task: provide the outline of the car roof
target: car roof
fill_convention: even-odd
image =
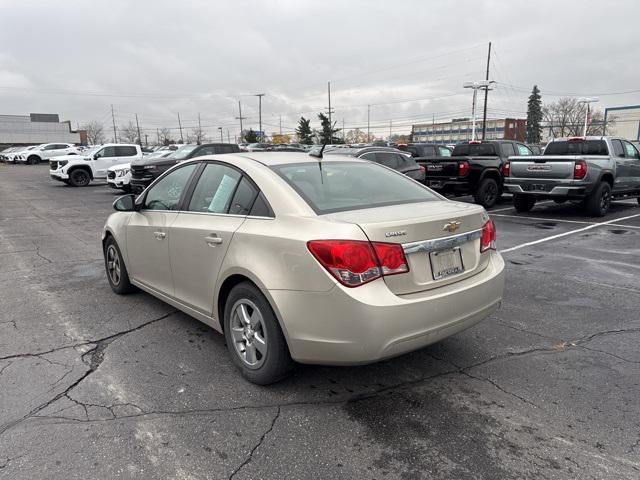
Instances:
[[[334,162],[355,161],[359,162],[363,160],[356,159],[351,156],[339,155],[334,154],[329,157],[325,157],[321,159],[302,152],[285,152],[272,151],[268,152],[247,152],[233,153],[218,155],[208,155],[191,159],[188,161],[200,161],[209,159],[218,160],[233,164],[235,158],[239,158],[251,160],[267,166],[290,164],[315,163],[319,161],[326,162]]]
[[[369,147],[349,148],[339,147],[335,147],[325,151],[324,153],[332,155],[357,156],[369,152],[385,152],[398,153],[406,155],[406,153],[396,148],[391,147],[377,146],[367,146]]]

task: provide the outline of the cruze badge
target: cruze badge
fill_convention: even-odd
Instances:
[[[402,230],[400,231],[395,231],[387,232],[385,233],[385,237],[389,238],[390,237],[403,236],[407,235],[407,234],[406,230]]]
[[[458,230],[461,224],[461,222],[457,221],[452,221],[444,225],[442,230],[447,232],[452,233]]]

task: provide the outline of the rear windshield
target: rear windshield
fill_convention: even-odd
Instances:
[[[608,155],[608,149],[605,140],[587,140],[585,141],[555,141],[548,144],[544,152],[544,155]]]
[[[317,214],[322,214],[392,205],[440,200],[437,196],[421,185],[405,176],[373,163],[357,162],[323,162],[320,169],[320,163],[310,163],[278,165],[270,167],[293,187]]]
[[[467,144],[463,143],[455,146],[451,156],[497,156],[494,144]]]

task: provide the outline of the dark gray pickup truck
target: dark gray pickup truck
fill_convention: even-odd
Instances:
[[[539,198],[551,199],[558,203],[573,200],[580,201],[589,215],[599,217],[606,214],[612,200],[630,198],[640,198],[640,154],[632,143],[622,138],[592,136],[555,139],[548,144],[542,156],[510,157],[503,167],[504,189],[514,195],[514,206],[519,211],[525,212],[531,210]]]

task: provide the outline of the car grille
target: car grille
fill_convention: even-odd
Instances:
[[[107,174],[107,178],[110,179],[115,179],[116,177],[116,173],[113,171],[108,171]]]
[[[57,170],[58,168],[58,162],[56,161],[50,161],[50,170]]]

